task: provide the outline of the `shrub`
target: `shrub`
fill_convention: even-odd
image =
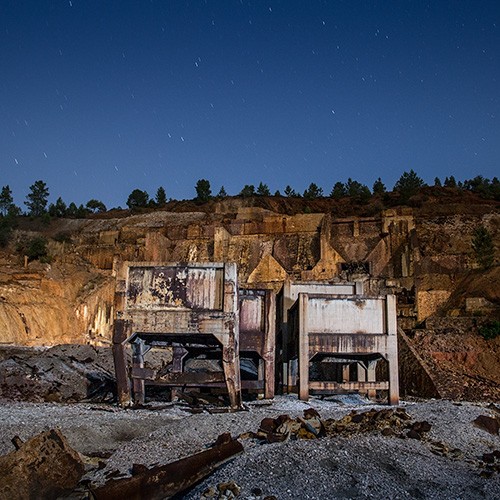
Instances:
[[[50,258],[48,254],[47,246],[47,242],[44,238],[40,237],[36,237],[24,243],[19,243],[17,248],[18,252],[22,254],[27,256],[29,261],[37,260],[38,259],[42,262],[50,262]]]
[[[479,328],[479,335],[480,335],[486,340],[490,340],[500,336],[500,321],[497,320],[486,324]]]

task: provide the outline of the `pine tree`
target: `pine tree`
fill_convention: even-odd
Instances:
[[[247,197],[254,196],[255,194],[255,189],[254,185],[245,185],[241,191],[240,191],[239,195],[243,197]]]
[[[343,182],[337,181],[334,185],[329,196],[334,199],[339,199],[343,197],[347,196],[347,192],[346,187]]]
[[[10,211],[14,203],[13,202],[12,192],[8,184],[2,187],[0,194],[0,214],[6,216]]]
[[[105,204],[101,201],[94,199],[92,199],[87,202],[85,207],[90,211],[94,213],[100,212],[98,213],[106,212],[106,208]]]
[[[48,211],[50,216],[55,217],[66,217],[68,208],[60,196],[56,201],[55,205],[51,203],[49,206],[49,210]]]
[[[262,196],[269,196],[271,195],[268,185],[261,182],[260,182],[258,187],[257,190],[257,195]]]
[[[28,207],[29,211],[29,215],[37,217],[45,214],[49,195],[49,191],[46,185],[42,180],[37,180],[30,188],[30,193],[26,196],[27,200],[23,203]]]
[[[324,196],[323,195],[323,190],[322,188],[317,186],[315,183],[311,183],[308,188],[304,191],[303,197],[307,199],[313,199]]]
[[[449,177],[447,177],[445,178],[444,185],[446,187],[453,187],[453,188],[457,187],[457,184],[455,179],[453,175]]]
[[[394,187],[395,191],[399,192],[401,198],[404,202],[408,201],[410,197],[418,193],[419,189],[425,185],[424,181],[419,177],[413,169],[408,172],[404,172],[396,183]]]
[[[373,193],[377,195],[381,195],[385,193],[386,193],[386,187],[384,183],[382,181],[380,177],[374,182],[372,189]]]
[[[222,185],[217,195],[218,198],[224,198],[228,196],[226,191],[223,185]]]
[[[135,188],[130,194],[128,198],[126,203],[129,208],[130,209],[147,207],[149,199],[149,194],[145,191],[140,190]]]
[[[166,194],[165,190],[161,185],[157,190],[156,194],[155,199],[156,206],[160,207],[160,208],[165,206],[167,202]]]
[[[195,187],[197,195],[195,200],[200,203],[205,203],[209,201],[211,197],[211,191],[210,182],[205,179],[199,179]]]

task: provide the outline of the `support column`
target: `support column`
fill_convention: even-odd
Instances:
[[[298,355],[299,373],[299,399],[306,401],[309,399],[309,360],[310,356],[309,351],[309,338],[307,317],[308,311],[308,295],[300,293],[299,296],[299,308],[298,312],[299,322],[299,329],[298,333],[299,337],[299,351]]]
[[[129,375],[127,367],[126,349],[124,344],[129,336],[130,332],[130,326],[129,322],[122,320],[115,320],[113,332],[113,341],[112,350],[115,369],[117,388],[117,396],[118,404],[123,407],[131,404],[130,384]]]
[[[379,360],[370,360],[372,361],[368,361],[367,372],[367,381],[370,382],[375,382],[376,380],[376,368],[378,361]],[[375,399],[376,397],[376,390],[374,389],[370,389],[367,391],[367,395],[369,399]]]
[[[241,383],[241,378],[239,357],[238,342],[235,341],[234,333],[224,338],[222,350],[222,362],[226,384],[230,401],[231,409],[242,409]]]
[[[276,342],[276,336],[275,331],[276,325],[275,321],[276,309],[275,293],[267,290],[265,298],[266,323],[265,334],[265,342],[263,359],[264,361],[264,396],[266,399],[270,399],[274,398],[275,390],[275,364]]]
[[[183,373],[183,366],[184,358],[188,355],[188,350],[181,346],[175,345],[172,350],[172,373]],[[171,402],[176,398],[176,388],[172,388],[170,392],[171,392]]]
[[[132,364],[133,368],[144,369],[144,355],[146,351],[145,344],[143,340],[138,338],[132,344]],[[132,386],[133,398],[135,404],[144,404],[145,400],[145,384],[144,379],[140,378],[133,378],[132,382]]]
[[[393,295],[389,295],[386,297],[387,303],[387,328],[388,334],[386,358],[389,364],[389,404],[394,405],[399,405],[399,385],[398,362],[397,331],[396,297]]]

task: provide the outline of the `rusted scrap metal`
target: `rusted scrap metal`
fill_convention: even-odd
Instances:
[[[77,485],[84,473],[84,466],[77,452],[70,447],[65,437],[59,430],[55,429],[44,432],[24,442],[17,436],[13,440],[16,450],[0,458],[0,500],[41,498],[46,499],[54,499],[72,492]]]
[[[270,443],[277,442],[282,442],[288,439],[313,439],[325,436],[344,435],[348,436],[361,433],[379,432],[384,436],[393,436],[401,438],[410,438],[422,440],[431,429],[431,425],[427,421],[415,422],[405,410],[400,408],[379,410],[373,409],[360,413],[354,410],[340,419],[332,419],[322,420],[318,412],[312,408],[304,410],[304,417],[291,418],[287,415],[282,415],[276,418],[264,418],[261,422],[257,432],[247,432],[240,435],[241,440],[251,438],[264,440]],[[430,441],[431,446],[434,441]]]
[[[328,435],[351,435],[359,433],[378,432],[384,436],[393,436],[401,438],[409,438],[422,440],[427,433],[431,430],[431,424],[426,421],[413,421],[410,415],[403,408],[389,409],[377,410],[373,409],[359,413],[355,410],[340,419],[328,419],[324,421],[325,428]]]
[[[242,444],[227,434],[222,434],[217,440],[213,447],[177,461],[165,465],[148,468],[144,466],[134,465],[132,472],[132,477],[111,480],[102,486],[91,490],[92,494],[96,500],[113,500],[117,498],[125,498],[129,500],[141,500],[145,498],[152,500],[158,500],[171,497],[185,490],[213,472],[220,466],[230,459],[238,455],[244,451]]]
[[[325,429],[318,413],[312,409],[304,410],[304,417],[291,418],[289,415],[282,415],[276,418],[264,418],[261,422],[257,433],[246,433],[240,437],[261,439],[270,443],[277,442],[282,442],[288,439],[313,439],[321,437],[325,435]]]
[[[493,435],[498,435],[500,428],[500,420],[496,417],[492,417],[485,415],[479,415],[473,422],[475,426]]]

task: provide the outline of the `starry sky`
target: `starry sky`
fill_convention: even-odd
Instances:
[[[480,174],[489,178],[500,175],[500,1],[496,0],[365,0],[204,0],[0,0],[0,186],[9,184],[17,204],[23,207],[30,185],[40,178],[48,184],[52,203],[60,196],[67,202],[85,203],[93,197],[111,207],[124,206],[132,189],[146,190],[152,198],[161,185],[170,199],[194,198],[197,179],[209,179],[214,195],[223,184],[228,194],[237,194],[245,184],[266,183],[273,193],[289,184],[300,193],[313,181],[328,194],[334,183],[352,178],[371,187],[379,176],[390,190],[403,171],[414,169],[428,184],[453,174],[460,181]]]

